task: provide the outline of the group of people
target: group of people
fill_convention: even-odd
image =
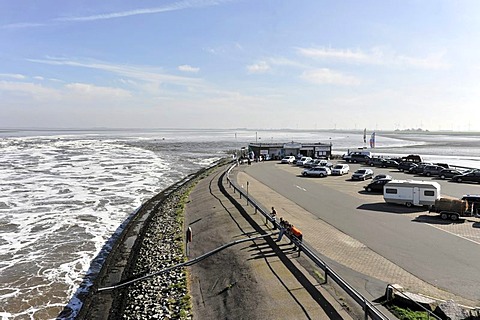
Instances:
[[[291,240],[292,236],[296,238],[301,243],[303,239],[303,235],[301,231],[296,227],[287,221],[280,217],[279,223],[280,227],[280,230],[279,235],[275,242],[280,242],[282,238],[285,233],[289,235],[289,236]],[[276,229],[276,215],[277,215],[276,211],[274,207],[272,207],[271,215],[271,219],[273,224],[274,229]],[[290,242],[293,243],[293,241]]]

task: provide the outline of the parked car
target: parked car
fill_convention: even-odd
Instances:
[[[466,194],[468,195],[464,195],[461,200],[464,200],[468,202],[469,210],[470,210],[475,214],[480,214],[480,195],[472,194]],[[473,205],[473,208],[470,207]]]
[[[325,177],[331,174],[331,170],[327,167],[316,166],[316,167],[311,168],[307,168],[303,170],[302,175],[304,176],[308,176]]]
[[[417,165],[417,164],[413,162],[405,161],[403,162],[402,162],[397,166],[398,170],[402,172],[407,171],[412,167],[418,166]]]
[[[303,162],[303,167],[308,168],[310,168],[318,165],[318,162],[314,162],[316,161],[312,159],[313,160],[309,160],[304,163]]]
[[[461,170],[451,169],[444,169],[439,172],[438,177],[441,179],[451,178],[454,176],[463,174],[465,172],[459,171]]]
[[[420,155],[416,155],[412,154],[405,157],[403,157],[400,159],[404,162],[411,162],[418,163],[422,162],[421,156]]]
[[[384,159],[382,158],[374,157],[366,160],[365,164],[371,166],[376,166],[380,167],[384,161]]]
[[[338,164],[334,166],[332,170],[332,175],[341,175],[348,174],[350,169],[350,168],[348,164]]]
[[[408,171],[408,173],[415,174],[422,174],[425,167],[433,164],[429,163],[422,163],[424,162],[420,163],[417,166],[409,168]]]
[[[450,167],[450,165],[446,163],[434,163],[434,165],[440,166],[446,169],[449,169]]]
[[[370,158],[372,155],[370,151],[353,151],[346,154],[344,154],[341,158],[347,162],[359,162],[357,161],[352,161],[352,156],[357,157],[363,158],[366,157]]]
[[[453,176],[451,179],[452,181],[459,182],[475,182],[479,183],[480,181],[480,171],[472,171],[458,175]]]
[[[284,157],[281,161],[282,164],[292,164],[294,162],[295,158],[294,156],[288,156]]]
[[[435,165],[428,165],[424,167],[422,174],[428,177],[431,176],[435,176],[439,175],[440,172],[445,169],[443,166]]]
[[[382,179],[388,179],[392,180],[392,177],[390,175],[386,174],[379,174],[375,176],[375,178],[374,176],[372,180],[374,181]]]
[[[361,180],[372,179],[374,175],[374,174],[373,170],[369,169],[365,169],[361,168],[354,172],[354,173],[351,178],[353,180]]]
[[[386,167],[393,168],[398,168],[399,162],[395,161],[397,160],[388,159],[384,159],[384,160],[381,165],[382,168],[388,168]]]
[[[303,166],[305,162],[312,160],[312,158],[310,157],[301,157],[298,161],[297,159],[296,165],[299,166]]]
[[[383,189],[384,185],[393,180],[392,179],[391,177],[389,178],[385,178],[374,180],[366,186],[364,186],[364,189],[368,192],[382,192],[383,194]]]
[[[367,162],[370,158],[368,155],[359,153],[352,153],[349,158],[345,159],[347,162],[356,163],[363,163]]]

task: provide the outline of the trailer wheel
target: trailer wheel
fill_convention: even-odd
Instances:
[[[412,203],[411,202],[407,202],[405,205],[409,208],[412,207]]]
[[[450,218],[452,221],[457,221],[459,219],[459,215],[457,214],[452,214],[451,213]]]
[[[443,212],[441,213],[440,214],[441,219],[446,220],[450,217],[449,216],[447,213]]]

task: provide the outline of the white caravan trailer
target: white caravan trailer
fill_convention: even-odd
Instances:
[[[410,180],[393,180],[384,186],[384,190],[383,193],[385,202],[399,204],[403,204],[410,208],[412,205],[421,206],[430,206],[435,204],[435,200],[440,198],[440,185],[436,182]]]

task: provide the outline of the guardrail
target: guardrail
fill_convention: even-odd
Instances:
[[[313,262],[324,271],[325,283],[329,277],[363,309],[365,318],[366,319],[370,318],[376,320],[388,320],[389,318],[378,309],[376,308],[374,304],[364,297],[344,280],[330,267],[319,257],[314,252],[308,245],[287,233],[283,236],[287,237],[299,248],[299,252],[303,252]],[[256,212],[259,212],[267,219],[279,229],[282,227],[274,220],[270,216],[262,207],[249,197],[247,184],[247,191],[245,192],[234,183],[230,178],[230,173],[237,164],[235,163],[228,168],[226,177],[230,187],[234,188],[234,193],[239,191],[240,198],[245,197],[247,205],[252,205]]]

